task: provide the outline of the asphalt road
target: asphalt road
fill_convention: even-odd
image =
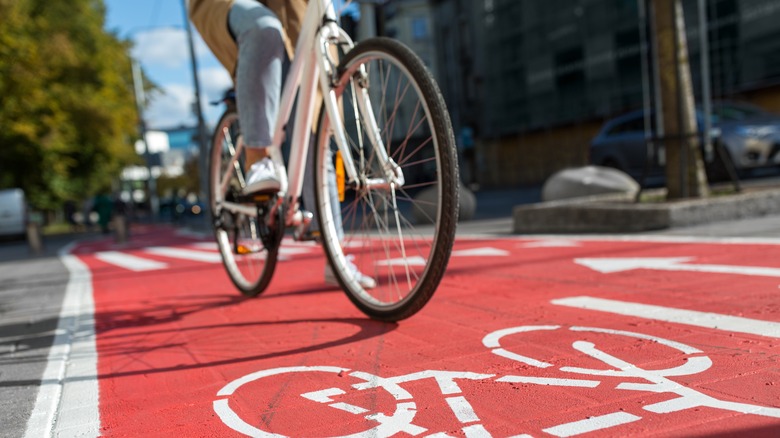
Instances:
[[[47,242],[46,253],[38,256],[30,254],[25,242],[6,241],[0,243],[0,391],[2,395],[0,399],[0,435],[4,437],[19,437],[24,435],[28,418],[38,395],[41,377],[46,366],[49,349],[55,337],[65,285],[69,278],[69,273],[58,257],[56,250],[66,243],[59,238]]]

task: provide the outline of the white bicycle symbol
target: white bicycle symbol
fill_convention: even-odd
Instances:
[[[463,434],[468,438],[485,438],[491,435],[463,393],[458,381],[483,381],[569,387],[594,388],[601,385],[602,381],[571,378],[554,378],[514,375],[501,376],[469,372],[429,370],[386,378],[369,373],[331,366],[300,366],[269,369],[250,374],[233,381],[219,391],[213,405],[215,412],[226,425],[243,434],[254,437],[285,437],[261,429],[244,421],[230,406],[230,397],[244,385],[269,377],[292,373],[326,373],[340,376],[347,375],[360,381],[345,388],[334,387],[299,394],[304,398],[350,414],[361,416],[375,427],[345,437],[389,437],[399,433],[434,438],[451,437],[443,432],[434,432],[414,423],[417,410],[412,394],[402,384],[429,379],[435,381],[446,402],[459,422]],[[555,325],[514,327],[493,332],[483,338],[482,343],[496,355],[537,368],[550,368],[552,364],[515,353],[501,347],[501,339],[507,336],[531,332],[563,330],[579,333],[594,333],[614,335],[649,341],[677,350],[687,356],[684,365],[658,370],[646,370],[601,350],[592,342],[574,341],[572,348],[612,368],[596,369],[563,366],[558,370],[570,374],[644,380],[648,383],[621,382],[614,389],[633,391],[673,394],[678,397],[661,402],[642,406],[643,410],[657,414],[666,414],[694,408],[707,407],[747,414],[780,418],[780,409],[736,402],[723,401],[672,381],[669,377],[691,375],[703,372],[712,366],[712,361],[699,349],[674,341],[635,332],[587,327],[563,327]],[[555,425],[541,430],[547,434],[563,437],[614,427],[640,420],[641,416],[621,411],[573,422]],[[379,388],[387,392],[397,404],[391,415],[335,400],[349,391],[362,391]],[[529,434],[519,434],[510,438],[528,438]]]

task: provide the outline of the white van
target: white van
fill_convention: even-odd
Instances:
[[[0,190],[0,236],[22,236],[26,233],[27,215],[27,207],[23,190],[18,188],[12,189]]]

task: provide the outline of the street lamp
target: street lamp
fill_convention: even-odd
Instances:
[[[184,28],[187,38],[188,51],[190,56],[190,68],[192,73],[194,93],[194,100],[192,107],[197,120],[197,133],[195,137],[199,153],[198,161],[199,177],[199,197],[202,201],[207,198],[208,176],[207,170],[208,160],[208,141],[205,123],[205,119],[201,103],[201,92],[198,74],[198,66],[195,51],[193,34],[189,20],[186,0],[181,0]],[[135,59],[133,59],[133,76],[137,106],[140,122],[139,131],[147,146],[145,154],[148,169],[150,173],[150,191],[154,190],[151,195],[152,196],[153,214],[156,197],[156,191],[151,174],[151,169],[148,163],[149,159],[148,142],[146,142],[146,133],[147,129],[143,115],[143,107],[145,100],[140,67]],[[202,217],[209,217],[205,213]]]
[[[197,60],[195,54],[193,36],[188,14],[186,0],[181,0],[185,28],[187,35],[193,79],[195,98],[194,106],[198,123],[199,169],[199,179],[200,183],[199,198],[203,201],[207,200],[208,174],[207,170],[208,162],[207,156],[208,152],[208,143],[203,113],[201,103],[201,98],[200,87],[198,75]],[[207,218],[210,216],[208,202],[202,202],[206,209],[202,217]]]

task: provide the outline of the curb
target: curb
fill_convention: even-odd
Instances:
[[[776,188],[750,189],[739,194],[699,199],[637,204],[631,198],[624,195],[601,196],[517,206],[513,211],[513,234],[558,233],[612,233],[649,231],[697,225],[706,223],[758,217],[780,213],[780,189]]]

